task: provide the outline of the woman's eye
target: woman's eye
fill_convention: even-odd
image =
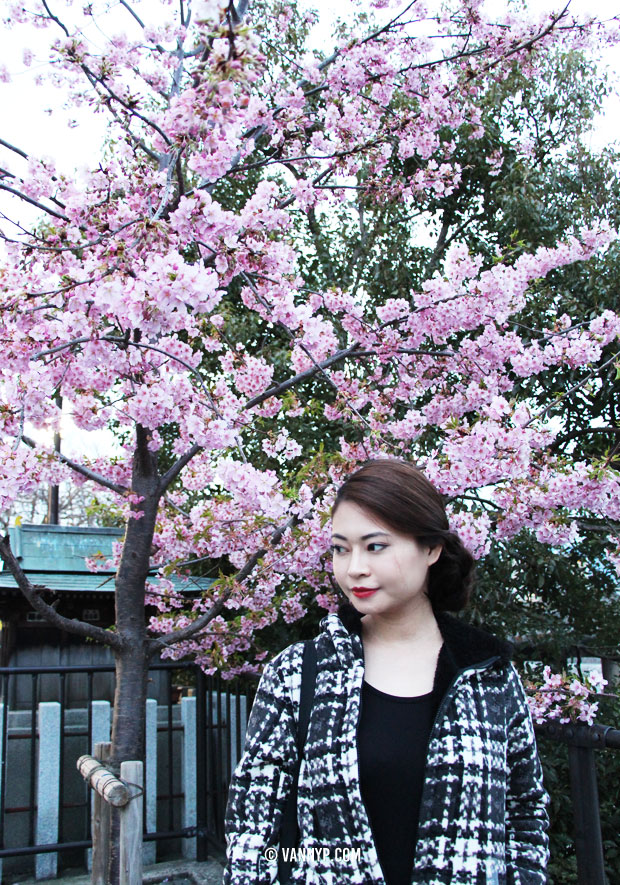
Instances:
[[[388,545],[380,543],[376,542],[378,543],[372,543],[368,545],[368,548],[369,552],[377,552],[383,549]]]
[[[344,549],[341,545],[337,545],[333,544],[332,543],[331,550],[334,555],[338,555],[342,553]]]

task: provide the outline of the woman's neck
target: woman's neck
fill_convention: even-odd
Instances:
[[[429,605],[428,610],[414,619],[394,619],[368,614],[362,620],[362,640],[364,652],[365,681],[381,691],[398,696],[409,697],[425,695],[433,690],[437,662],[443,639],[433,612]]]
[[[441,634],[432,607],[428,605],[407,614],[407,616],[397,615],[366,614],[361,620],[362,637],[365,642],[379,646],[404,644],[408,645],[431,642],[434,646],[439,640],[441,644]]]

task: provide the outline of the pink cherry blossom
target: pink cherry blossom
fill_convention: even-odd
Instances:
[[[555,48],[587,50],[620,39],[615,23],[578,22],[566,11],[557,17],[491,12],[479,1],[416,3],[416,39],[398,1],[374,0],[377,31],[357,29],[321,62],[302,48],[290,72],[270,64],[271,47],[294,25],[296,9],[285,4],[274,20],[228,22],[225,1],[201,0],[183,22],[179,7],[164,2],[156,22],[123,33],[102,29],[100,44],[90,44],[78,4],[66,34],[39,4],[8,4],[14,35],[28,45],[27,27],[49,35],[52,80],[76,112],[106,114],[110,149],[70,177],[48,156],[10,156],[11,186],[42,214],[31,229],[13,231],[0,259],[0,507],[5,509],[43,483],[72,481],[102,494],[133,533],[149,524],[153,543],[142,544],[143,574],[158,575],[142,588],[153,607],[152,636],[193,626],[225,595],[223,606],[195,638],[189,634],[165,655],[194,654],[207,672],[257,673],[266,655],[253,640],[280,617],[288,624],[303,616],[312,601],[330,612],[337,603],[329,581],[329,513],[336,487],[354,465],[371,457],[400,456],[419,463],[441,492],[451,497],[450,522],[477,559],[522,530],[557,548],[575,543],[582,514],[614,524],[620,519],[620,484],[612,466],[559,458],[552,449],[559,425],[526,393],[554,368],[598,373],[620,337],[620,316],[610,309],[586,320],[561,315],[535,334],[522,334],[518,316],[529,304],[533,286],[559,268],[597,256],[618,239],[605,224],[573,232],[555,244],[489,261],[455,241],[416,291],[386,292],[373,304],[361,286],[307,271],[321,251],[300,235],[371,206],[400,205],[421,215],[462,183],[455,133],[465,130],[472,143],[486,137],[480,99],[517,68],[535,79]],[[563,704],[564,681],[546,673],[535,715],[592,718],[595,708],[572,677],[571,701]],[[200,598],[184,594],[189,564],[198,559],[222,561],[222,574]],[[109,457],[93,455],[93,433],[112,427],[119,437],[118,451]],[[69,416],[75,429],[75,452],[55,454],[51,440]],[[491,176],[503,174],[504,155],[493,148],[485,159]],[[527,163],[532,147],[524,136],[514,141],[515,162]],[[607,557],[620,572],[618,538],[611,529]],[[132,552],[119,542],[111,564],[118,569]],[[153,464],[157,482],[144,479]]]

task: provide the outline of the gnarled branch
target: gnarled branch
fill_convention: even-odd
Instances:
[[[58,614],[54,607],[45,602],[40,595],[41,590],[49,589],[31,583],[12,552],[8,537],[0,538],[0,555],[5,565],[12,575],[20,590],[32,607],[53,626],[84,638],[89,638],[118,650],[121,646],[121,640],[117,634],[76,619],[70,619]]]

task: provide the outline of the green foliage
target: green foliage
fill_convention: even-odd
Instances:
[[[586,534],[581,541],[566,549],[558,550],[536,541],[529,532],[524,532],[508,543],[495,545],[479,566],[477,583],[470,609],[470,616],[493,631],[514,639],[521,659],[540,658],[558,668],[564,667],[569,649],[586,646],[601,653],[615,651],[620,633],[620,607],[618,603],[617,578],[604,556],[604,544],[596,534]]]
[[[545,785],[550,795],[551,802],[549,810],[551,824],[549,832],[550,842],[550,860],[548,870],[548,885],[577,885],[577,867],[574,834],[573,803],[570,788],[570,781],[568,747],[542,736],[537,742],[543,768]],[[620,882],[620,750],[606,749],[594,751],[597,771],[601,826],[606,875],[610,884]],[[617,727],[620,723],[620,704],[615,700],[601,703],[601,723]]]
[[[90,501],[85,508],[86,523],[90,525],[96,525],[102,527],[110,527],[125,528],[125,518],[116,505],[107,500],[92,497]]]

